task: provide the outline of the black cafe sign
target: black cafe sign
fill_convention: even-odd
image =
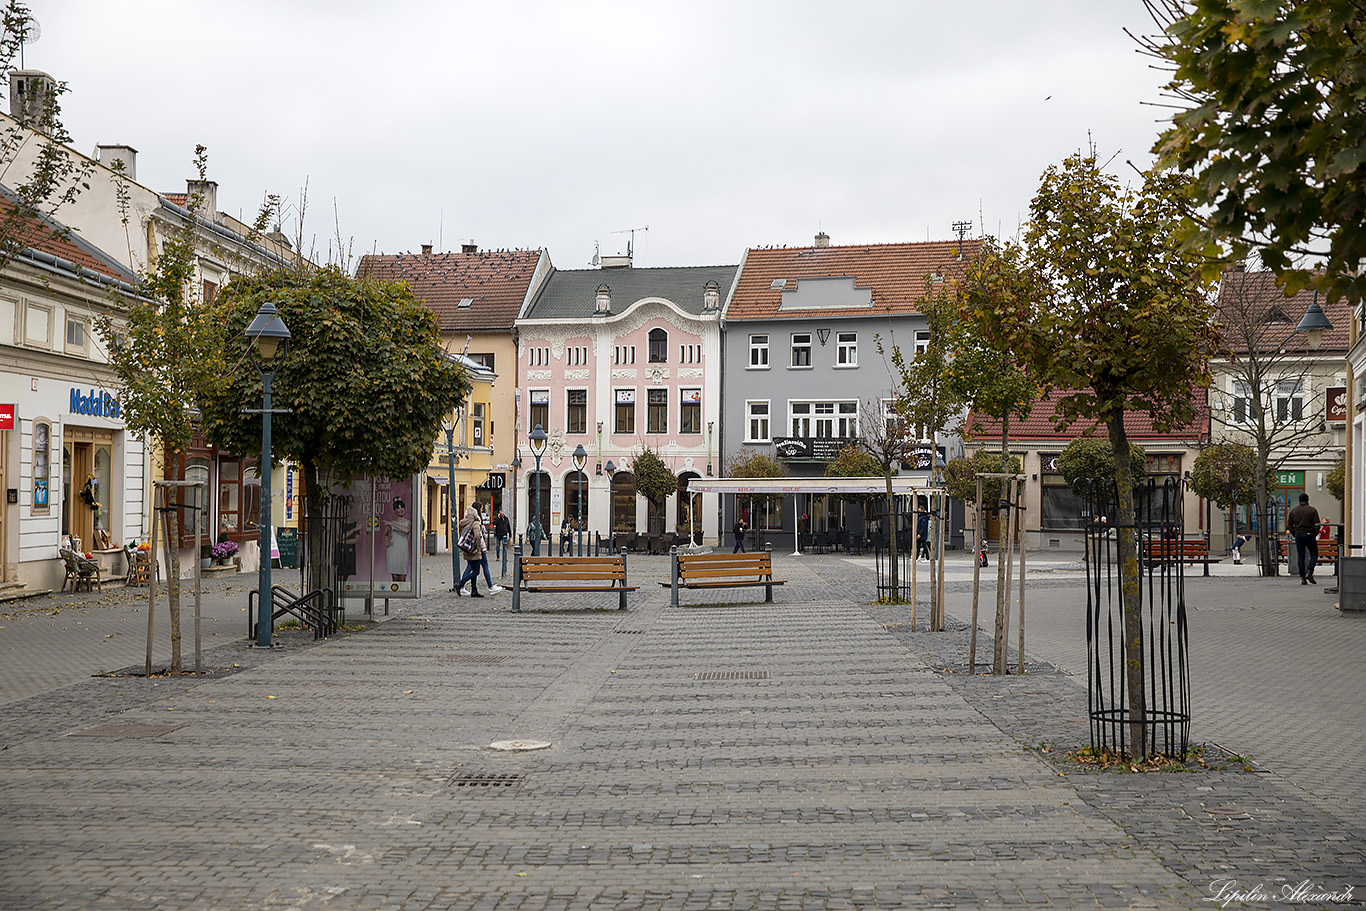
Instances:
[[[812,461],[827,462],[835,460],[842,450],[853,443],[853,439],[844,437],[774,437],[774,443],[776,452],[779,458],[785,461]]]
[[[505,473],[499,472],[490,472],[486,480],[478,485],[477,489],[484,490],[501,490],[505,489],[506,483],[506,477]]]
[[[929,471],[934,467],[933,460],[936,450],[941,464],[946,460],[946,447],[938,447],[934,449],[928,446],[922,446],[912,451],[909,458],[901,465],[904,470]]]

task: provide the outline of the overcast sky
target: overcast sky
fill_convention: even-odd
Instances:
[[[292,0],[28,0],[42,35],[25,50],[25,64],[69,83],[64,122],[83,153],[104,142],[136,147],[138,181],[162,192],[183,192],[197,142],[207,146],[220,209],[251,221],[266,192],[288,198],[285,233],[295,236],[300,189],[309,186],[304,238],[323,260],[338,231],[353,253],[456,249],[470,238],[482,248],[546,247],[558,268],[586,268],[599,241],[604,253],[621,252],[633,227],[637,266],[736,264],[747,246],[807,245],[822,228],[835,244],[948,239],[955,221],[972,221],[973,232],[1014,237],[1044,169],[1094,140],[1102,156],[1146,166],[1163,111],[1142,103],[1159,101],[1162,78],[1122,30],[1151,31],[1141,0],[1014,0],[948,3],[921,0],[538,2]]]

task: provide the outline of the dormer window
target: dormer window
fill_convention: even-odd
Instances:
[[[662,363],[667,362],[667,332],[659,327],[648,332],[648,363]]]
[[[703,307],[704,311],[713,311],[719,308],[719,285],[715,280],[707,282],[704,290],[703,301]]]
[[[611,300],[610,289],[605,283],[597,287],[595,298],[595,313],[600,314],[610,313]]]

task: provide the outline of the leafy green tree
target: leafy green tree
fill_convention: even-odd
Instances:
[[[1325,487],[1335,499],[1343,500],[1345,488],[1346,464],[1345,456],[1339,459],[1325,476],[1324,481]]]
[[[976,452],[970,457],[961,457],[950,460],[945,467],[945,486],[952,497],[970,505],[975,505],[977,501],[977,479],[980,474],[992,474],[1001,473],[1003,468],[1000,451],[982,449]],[[983,483],[983,503],[999,502],[1003,496],[1001,481],[997,478],[984,478]],[[1017,474],[1023,470],[1022,460],[1013,454],[1004,468],[1006,473]]]
[[[866,478],[885,477],[884,465],[865,448],[859,445],[848,445],[841,450],[837,457],[826,465],[825,476],[837,478]],[[847,502],[856,503],[863,507],[882,498],[882,494],[848,494],[841,497]]]
[[[1140,41],[1176,67],[1167,89],[1182,106],[1154,148],[1164,162],[1192,175],[1191,198],[1208,213],[1203,221],[1184,226],[1188,245],[1219,260],[1221,242],[1232,241],[1236,258],[1255,248],[1264,264],[1283,278],[1288,293],[1308,286],[1314,276],[1296,267],[1302,256],[1327,252],[1326,270],[1318,284],[1331,301],[1343,296],[1355,303],[1366,297],[1366,273],[1357,268],[1366,255],[1366,195],[1362,191],[1366,128],[1366,6],[1342,0],[1201,0],[1152,0],[1148,5],[1162,33]]]
[[[1191,180],[1169,173],[1145,172],[1140,189],[1122,188],[1117,179],[1101,170],[1094,156],[1074,155],[1047,170],[1033,200],[1026,238],[1030,261],[1051,293],[1037,312],[1041,344],[1033,349],[1036,369],[1047,387],[1064,391],[1057,408],[1060,427],[1085,419],[1105,426],[1115,455],[1117,550],[1120,566],[1130,742],[1135,756],[1149,756],[1144,675],[1144,641],[1131,468],[1132,456],[1123,419],[1128,410],[1146,411],[1159,431],[1181,426],[1195,417],[1194,390],[1210,384],[1208,361],[1218,347],[1208,296],[1210,281],[1201,274],[1202,258],[1178,244],[1178,233],[1188,224],[1184,204],[1191,191]]]
[[[219,295],[212,310],[221,325],[226,366],[220,381],[203,403],[205,437],[216,444],[243,455],[261,453],[261,416],[243,413],[244,409],[261,408],[261,384],[244,331],[263,302],[273,302],[291,334],[290,347],[274,387],[273,406],[291,411],[272,420],[272,456],[300,465],[310,512],[317,515],[328,481],[371,475],[402,479],[422,471],[430,462],[442,419],[467,399],[471,387],[461,368],[441,348],[435,314],[413,298],[406,285],[354,279],[333,267],[308,272],[293,270],[233,279]],[[321,578],[324,550],[321,539],[310,541],[313,578]]]
[[[1093,437],[1080,437],[1071,441],[1058,457],[1058,471],[1074,490],[1083,480],[1098,479],[1116,479],[1116,468],[1113,448],[1109,440]],[[1137,444],[1129,444],[1129,487],[1139,484],[1147,474],[1145,449]]]
[[[1262,497],[1258,496],[1257,452],[1245,443],[1228,441],[1207,446],[1196,457],[1191,474],[1191,488],[1199,496],[1212,502],[1221,509],[1229,511],[1229,522],[1234,523],[1233,508],[1253,504],[1270,492],[1263,482]],[[1263,470],[1261,476],[1264,480],[1267,476]]]
[[[110,292],[116,318],[103,317],[97,325],[109,354],[109,364],[118,381],[123,419],[128,430],[160,445],[172,457],[187,449],[193,433],[192,420],[224,373],[222,324],[194,300],[196,218],[202,202],[197,195],[189,200],[190,221],[183,231],[169,233],[151,268],[140,275],[136,296]],[[181,510],[167,512],[168,529],[165,546],[173,673],[181,673],[179,545],[182,521]],[[195,163],[202,178],[207,168],[204,146],[196,149]]]
[[[726,478],[771,479],[786,477],[790,474],[786,467],[779,461],[763,453],[751,451],[745,451],[733,457],[726,465]],[[783,495],[775,493],[753,493],[747,495],[751,517],[753,517],[755,504],[764,505],[780,503]],[[739,505],[737,501],[736,508],[738,513]]]
[[[631,467],[635,482],[637,494],[645,499],[657,509],[661,509],[668,497],[676,493],[678,484],[677,476],[667,465],[657,451],[643,444],[641,449],[634,454]]]

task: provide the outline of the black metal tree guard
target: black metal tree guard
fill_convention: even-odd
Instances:
[[[1189,747],[1190,705],[1188,634],[1182,557],[1184,480],[1166,477],[1161,484],[1152,478],[1134,488],[1136,524],[1127,528],[1116,525],[1117,488],[1112,480],[1089,480],[1078,483],[1086,504],[1084,513],[1087,585],[1088,700],[1092,749],[1128,753],[1130,717],[1124,647],[1124,599],[1117,548],[1119,535],[1134,535],[1137,547],[1143,640],[1141,655],[1148,743],[1153,752],[1184,758]]]

